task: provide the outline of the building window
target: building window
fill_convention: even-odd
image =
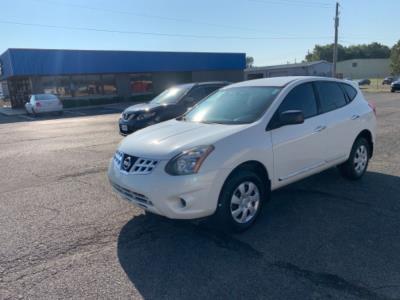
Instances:
[[[357,62],[353,62],[352,65],[353,68],[355,68],[359,65],[358,64]]]
[[[71,79],[72,79],[71,86],[71,93],[73,97],[91,96],[98,95],[102,95],[103,93],[103,87],[101,81],[100,75],[86,75],[82,76],[72,76]]]
[[[41,85],[44,93],[50,93],[62,97],[80,97],[84,96],[107,95],[116,95],[117,91],[115,75],[77,75],[75,76],[46,76],[41,78]]]
[[[115,75],[102,75],[103,90],[105,95],[115,95],[117,94],[117,90],[116,81]]]
[[[132,94],[137,94],[152,93],[153,91],[153,86],[152,75],[150,74],[131,74],[130,77],[130,89]]]
[[[41,82],[42,88],[44,93],[50,93],[59,96],[63,97],[67,97],[71,96],[70,83],[69,77],[67,76],[45,76],[47,77],[42,77]]]

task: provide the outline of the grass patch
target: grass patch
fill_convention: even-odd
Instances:
[[[391,85],[382,85],[383,78],[373,78],[369,80],[371,80],[371,84],[368,86],[362,86],[360,87],[363,92],[379,93],[380,92],[390,92],[391,87],[389,86]]]

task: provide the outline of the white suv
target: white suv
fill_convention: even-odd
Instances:
[[[227,86],[207,97],[182,117],[152,126],[134,133],[123,140],[110,163],[108,177],[114,189],[126,200],[150,212],[174,219],[194,219],[212,215],[226,228],[238,231],[246,229],[253,224],[263,204],[269,197],[271,191],[337,165],[342,174],[352,180],[361,178],[366,171],[374,147],[376,122],[375,111],[364,98],[357,86],[347,81],[315,77],[280,77],[248,81]]]

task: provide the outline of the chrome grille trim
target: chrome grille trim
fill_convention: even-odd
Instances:
[[[120,167],[122,162],[123,157],[123,153],[122,152],[117,150],[115,153],[113,158],[115,163]]]
[[[158,160],[136,157],[131,156],[135,159],[133,165],[129,168],[129,172],[123,169],[122,164],[125,156],[127,156],[126,154],[118,150],[115,153],[113,158],[114,162],[119,169],[123,172],[125,172],[129,174],[141,175],[145,175],[149,174],[154,170],[157,165],[159,161]]]
[[[153,204],[146,196],[128,189],[124,188],[117,184],[110,181],[111,184],[114,189],[124,197],[128,198],[130,200],[136,201],[146,205],[153,206]]]
[[[135,174],[139,174],[143,175],[150,174],[156,166],[158,162],[157,160],[153,160],[149,159],[138,158],[135,162],[131,169],[130,173]]]

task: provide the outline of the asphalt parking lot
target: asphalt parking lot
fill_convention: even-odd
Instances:
[[[121,200],[112,191],[105,176],[108,162],[121,139],[117,132],[118,111],[97,110],[74,112],[62,117],[49,116],[32,120],[21,117],[0,117],[0,299],[110,299],[178,299],[220,298],[239,299],[400,299],[400,94],[366,94],[377,103],[379,128],[375,154],[365,178],[358,182],[348,182],[333,169],[274,192],[259,221],[252,229],[240,235],[224,235],[201,225],[184,222],[175,222],[151,216]]]

